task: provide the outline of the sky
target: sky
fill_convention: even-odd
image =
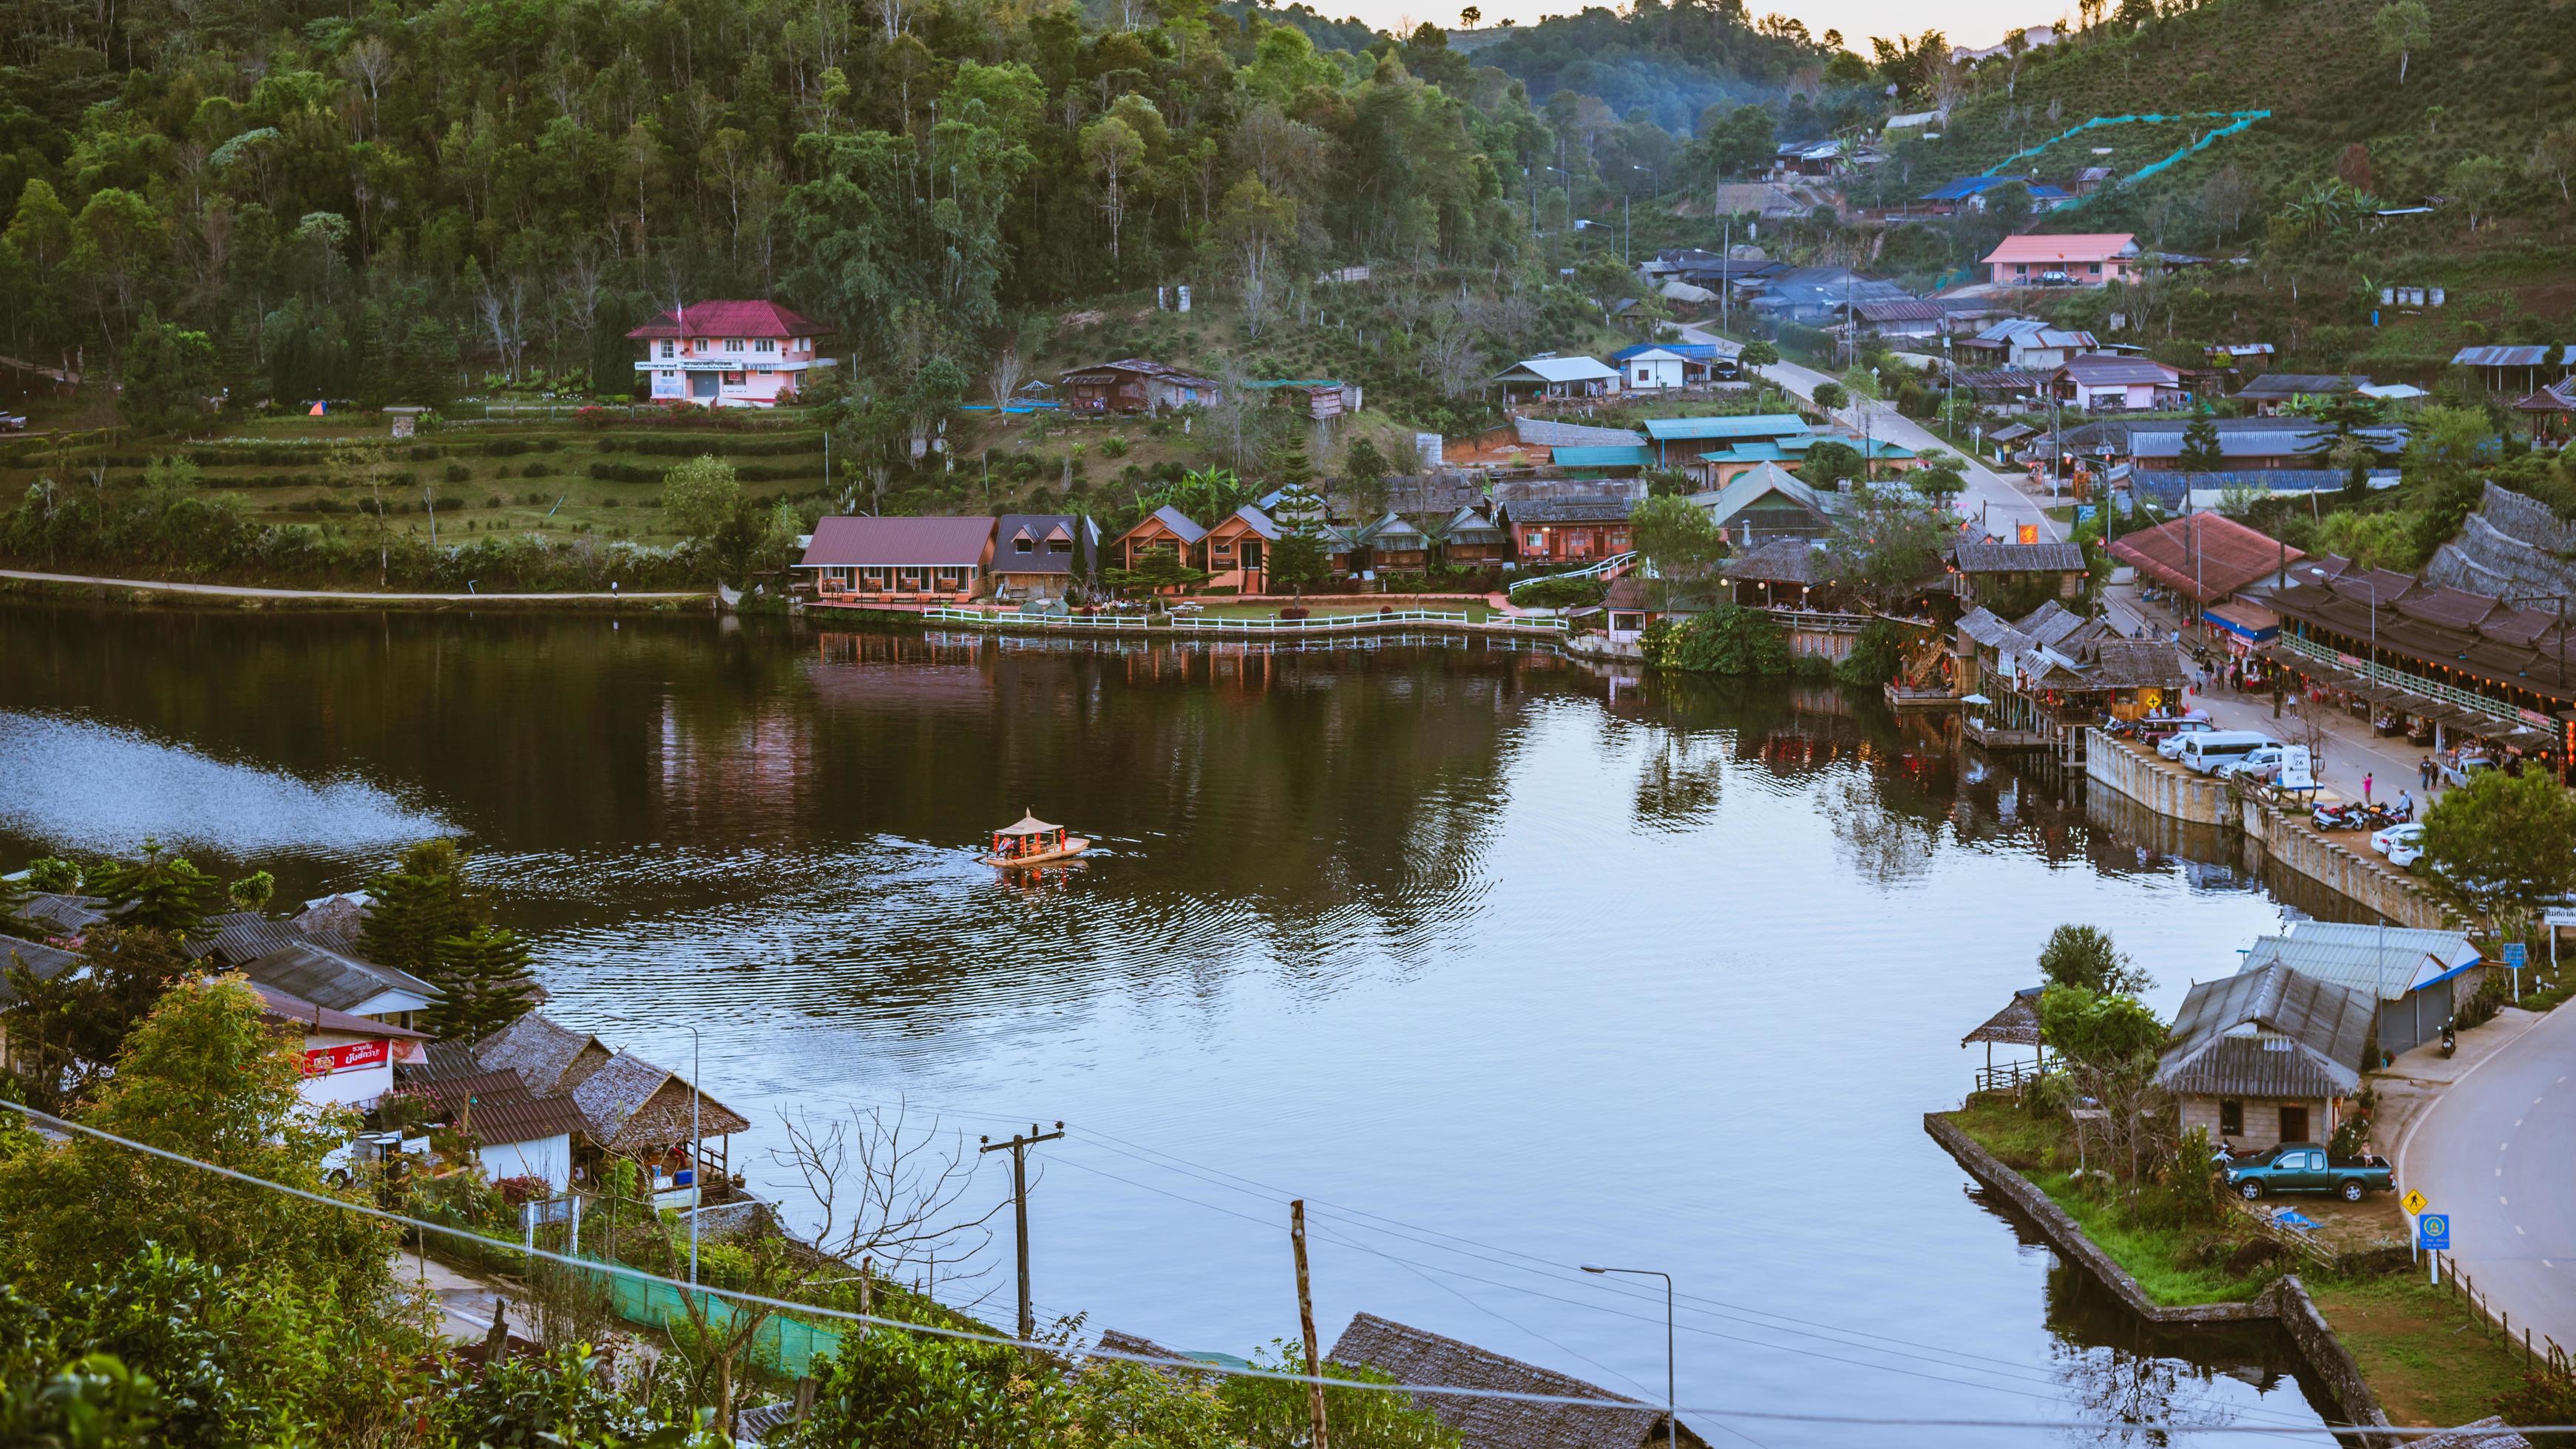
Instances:
[[[1939,28],[1953,43],[1980,47],[1998,43],[2009,28],[2049,23],[2074,9],[2070,0],[1862,0],[1747,0],[1747,10],[1756,16],[1775,11],[1803,20],[1814,35],[1836,28],[1866,54],[1865,37],[1916,33],[1926,28]],[[1380,28],[1404,34],[1424,19],[1443,26],[1457,25],[1457,12],[1415,0],[1306,0],[1316,9],[1337,19],[1350,14]],[[1577,0],[1478,0],[1484,26],[1508,17],[1525,26],[1551,14],[1570,14],[1584,8]]]

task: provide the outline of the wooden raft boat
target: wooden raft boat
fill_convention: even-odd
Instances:
[[[1038,820],[1032,812],[1025,812],[1022,821],[994,832],[991,851],[981,858],[983,864],[1004,869],[1015,869],[1046,865],[1070,859],[1086,851],[1091,843],[1087,838],[1069,836],[1065,827]]]

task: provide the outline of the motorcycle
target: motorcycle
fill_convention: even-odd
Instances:
[[[2357,803],[2320,803],[2311,812],[2311,824],[2319,830],[2334,831],[2360,828],[2362,809]]]
[[[2453,1024],[2446,1022],[2440,1036],[2441,1054],[2447,1059],[2455,1054],[2457,1043],[2456,1031]]]

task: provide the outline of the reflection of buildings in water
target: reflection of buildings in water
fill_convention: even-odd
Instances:
[[[814,745],[809,720],[773,701],[762,703],[745,716],[700,719],[684,713],[666,695],[659,718],[655,750],[660,787],[655,803],[666,816],[700,831],[719,823],[739,829],[746,825],[783,825],[795,817],[814,769]]]

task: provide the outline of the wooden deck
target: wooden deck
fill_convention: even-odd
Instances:
[[[2049,750],[2054,743],[2048,735],[2040,732],[1997,728],[1972,721],[1963,721],[1962,734],[1970,741],[1990,751]]]
[[[1888,708],[1897,713],[1947,712],[1961,708],[1959,697],[1947,690],[1904,688],[1892,683],[1882,687]]]

